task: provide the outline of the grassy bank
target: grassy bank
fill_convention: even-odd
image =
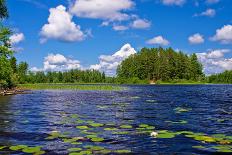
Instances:
[[[23,84],[18,86],[22,89],[37,90],[93,90],[110,91],[118,91],[126,89],[124,87],[109,85],[89,85],[91,84],[86,85],[70,84]]]

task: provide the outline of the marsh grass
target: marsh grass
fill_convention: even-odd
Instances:
[[[88,90],[111,91],[119,91],[127,89],[125,88],[120,86],[108,85],[93,85],[87,84],[87,85],[69,84],[21,84],[23,85],[19,85],[20,89],[33,90]]]

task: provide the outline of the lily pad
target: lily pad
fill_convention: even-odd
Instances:
[[[91,141],[96,142],[100,142],[104,141],[104,138],[97,137],[93,137],[92,139],[91,137]]]
[[[146,124],[145,124],[141,124],[140,123],[139,128],[146,128],[150,126]]]
[[[104,128],[105,131],[112,131],[119,130],[117,128]]]
[[[12,146],[8,148],[13,151],[17,151],[23,149],[27,147],[26,145],[19,145],[15,146]]]
[[[0,146],[0,150],[2,150],[7,147],[5,146]]]
[[[83,150],[80,148],[69,148],[68,151],[71,152],[77,152]]]
[[[131,153],[133,151],[129,150],[116,150],[113,152],[120,154],[124,154]]]
[[[129,129],[134,128],[130,125],[121,125],[120,128],[127,129]]]
[[[100,127],[104,126],[104,124],[98,123],[90,123],[89,125],[93,127]]]
[[[76,126],[76,128],[81,130],[85,130],[89,129],[88,126]]]
[[[41,147],[27,147],[23,149],[22,152],[27,153],[36,153],[41,151]]]
[[[226,153],[232,152],[232,146],[230,145],[220,145],[216,146],[211,147],[217,151],[217,152],[221,152]]]

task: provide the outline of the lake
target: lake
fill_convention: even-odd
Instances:
[[[135,86],[126,86],[128,90],[118,91],[80,91],[66,90],[62,91],[54,90],[49,90],[33,91],[32,93],[5,97],[0,97],[0,154],[23,154],[28,153],[47,154],[51,155],[58,154],[140,154],[171,154],[175,153],[180,154],[211,154],[214,152],[232,152],[232,85],[172,85],[153,86],[147,85]],[[158,133],[158,135],[151,136],[152,131]]]

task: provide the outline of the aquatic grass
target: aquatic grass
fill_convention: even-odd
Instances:
[[[116,150],[113,152],[120,154],[127,154],[132,152],[133,151],[129,150],[123,149],[125,150]]]
[[[69,84],[22,84],[18,86],[21,88],[19,89],[40,90],[90,90],[111,91],[119,91],[127,89],[125,87],[109,85],[87,85]]]
[[[87,126],[76,126],[77,129],[84,130],[88,130],[90,128]]]

